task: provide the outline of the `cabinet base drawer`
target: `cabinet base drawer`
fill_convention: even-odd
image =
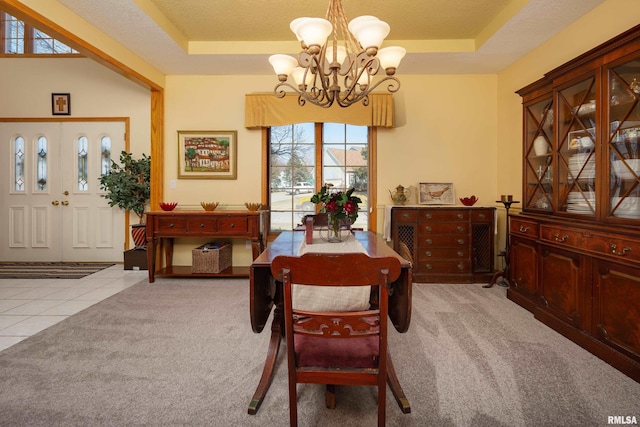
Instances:
[[[421,273],[430,273],[437,274],[444,273],[448,274],[463,273],[470,273],[471,269],[470,262],[465,260],[457,260],[445,261],[432,260],[425,262],[417,262],[414,268]]]

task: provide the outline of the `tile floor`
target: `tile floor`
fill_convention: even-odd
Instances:
[[[73,315],[147,278],[149,273],[145,270],[124,270],[123,264],[118,264],[80,279],[0,279],[0,351],[5,349]]]

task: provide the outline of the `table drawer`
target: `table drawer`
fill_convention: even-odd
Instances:
[[[417,222],[417,211],[415,210],[395,209],[391,211],[394,213],[392,218],[394,222]]]
[[[217,230],[217,218],[194,218],[188,220],[188,227],[189,233],[215,233]]]
[[[248,230],[247,221],[247,217],[222,217],[218,219],[218,232],[221,233],[234,233],[234,234],[246,232]]]
[[[186,218],[182,217],[162,217],[157,219],[157,232],[160,233],[170,232],[172,233],[177,232],[182,233],[186,233],[187,227],[187,222]]]
[[[418,246],[422,248],[433,247],[468,247],[469,241],[469,235],[462,235],[458,236],[452,235],[430,235],[432,236],[420,237],[418,242]]]
[[[480,210],[474,209],[476,210],[471,210],[471,220],[474,222],[491,222],[493,219],[492,211],[486,210]]]
[[[418,272],[433,274],[452,274],[469,272],[471,268],[471,262],[466,260],[453,261],[455,260],[447,261],[430,260],[423,262],[418,262],[416,265]]]
[[[417,252],[416,257],[419,262],[430,262],[430,260],[469,260],[469,249],[465,247],[457,248],[425,248],[421,247]]]
[[[514,234],[526,235],[530,237],[537,238],[539,229],[536,222],[522,220],[522,219],[512,217],[510,220],[510,232]]]
[[[439,222],[462,221],[468,221],[469,217],[469,213],[468,210],[443,210],[436,209],[432,210],[421,210],[418,219],[421,223],[422,221],[431,222]]]
[[[449,223],[420,223],[418,228],[418,232],[420,236],[430,235],[435,234],[460,234],[464,235],[468,234],[469,230],[469,224],[465,222],[451,222]]]

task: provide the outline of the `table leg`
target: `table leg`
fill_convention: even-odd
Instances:
[[[387,382],[402,412],[406,414],[411,413],[411,409],[410,404],[403,391],[397,376],[392,360],[391,356],[389,352],[387,352]]]
[[[276,362],[279,350],[280,343],[282,336],[282,321],[281,308],[276,306],[272,323],[270,341],[262,375],[256,390],[251,401],[247,412],[252,415],[256,414],[269,388],[272,381]]]

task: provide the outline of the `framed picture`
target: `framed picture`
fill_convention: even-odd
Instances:
[[[52,93],[51,97],[52,107],[52,115],[70,115],[70,93]]]
[[[455,204],[455,200],[454,187],[452,183],[419,183],[419,204]]]
[[[237,131],[178,131],[179,154],[178,159],[178,179],[237,179]]]

